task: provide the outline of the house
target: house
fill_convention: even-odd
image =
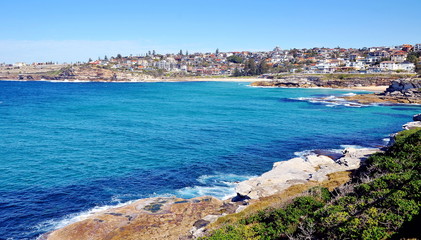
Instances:
[[[413,50],[416,52],[421,52],[421,44],[415,44]]]
[[[346,67],[350,67],[355,69],[356,70],[360,70],[365,69],[365,65],[363,61],[358,61],[354,62],[348,61],[346,63]]]
[[[402,50],[406,52],[408,52],[412,50],[413,48],[413,46],[409,44],[403,44],[402,46]]]
[[[17,62],[13,64],[13,67],[22,67],[27,66],[27,64],[23,62]]]
[[[394,53],[391,56],[391,61],[398,62],[403,62],[405,61],[407,57],[407,53],[403,51],[398,51]]]
[[[401,70],[409,72],[413,72],[415,69],[415,65],[412,63],[408,62],[404,62],[398,63],[391,61],[384,61],[380,63],[380,69],[383,71],[388,71]]]

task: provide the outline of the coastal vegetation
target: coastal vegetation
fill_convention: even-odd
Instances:
[[[238,218],[218,222],[219,226],[214,228],[208,236],[201,238],[209,240],[236,239],[376,239],[399,238],[416,238],[421,236],[417,227],[420,222],[421,194],[421,128],[401,132],[397,135],[395,144],[382,153],[374,154],[366,160],[366,165],[353,173],[350,181],[332,191],[322,186],[314,187],[297,197],[278,207],[268,207],[243,214]]]

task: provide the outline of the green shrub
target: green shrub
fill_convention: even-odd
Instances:
[[[412,221],[420,221],[421,203],[421,128],[400,132],[396,138],[396,143],[385,152],[373,155],[366,161],[367,166],[348,183],[355,190],[344,194],[338,192],[334,195],[324,188],[313,188],[309,190],[306,196],[297,197],[289,204],[282,208],[276,209],[266,209],[250,216],[242,219],[233,225],[223,227],[212,232],[212,234],[204,239],[284,239],[291,237],[302,239],[386,239],[394,236],[419,237],[419,230]],[[361,184],[361,176],[369,177]],[[407,226],[404,233],[400,232],[403,225]]]

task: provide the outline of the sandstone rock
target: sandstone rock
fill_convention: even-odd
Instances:
[[[370,155],[380,150],[378,149],[355,149],[349,148],[344,150],[344,156],[336,160],[322,155],[310,155],[304,158],[294,158],[287,161],[278,162],[274,163],[273,169],[259,176],[239,183],[236,188],[236,192],[241,196],[246,196],[252,199],[257,199],[279,193],[283,191],[289,187],[298,183],[304,183],[308,181],[323,181],[328,179],[328,174],[335,172],[357,169],[364,160]]]
[[[418,128],[421,128],[421,121],[416,121],[412,122],[409,122],[403,125],[403,129],[406,130]]]
[[[124,239],[178,239],[182,236],[189,235],[189,230],[193,227],[198,227],[215,220],[211,217],[201,219],[207,216],[220,215],[220,209],[222,205],[222,201],[212,197],[200,197],[192,199],[162,198],[142,199],[123,207],[115,208],[94,214],[86,219],[82,221],[74,223],[45,235],[42,239],[55,240],[65,240],[69,239],[88,240],[98,240],[107,239],[111,240]]]

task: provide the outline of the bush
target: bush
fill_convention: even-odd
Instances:
[[[372,155],[367,161],[367,166],[348,183],[355,189],[347,193],[334,195],[324,188],[314,188],[309,190],[305,196],[295,198],[291,203],[282,208],[276,209],[271,208],[260,211],[233,224],[216,230],[209,236],[203,239],[284,239],[288,238],[309,239],[383,239],[395,236],[419,237],[419,229],[413,226],[419,226],[421,207],[421,128],[402,132],[397,135],[395,144],[383,153]],[[361,176],[367,176],[370,178],[361,183]],[[406,226],[403,234],[402,226]]]

